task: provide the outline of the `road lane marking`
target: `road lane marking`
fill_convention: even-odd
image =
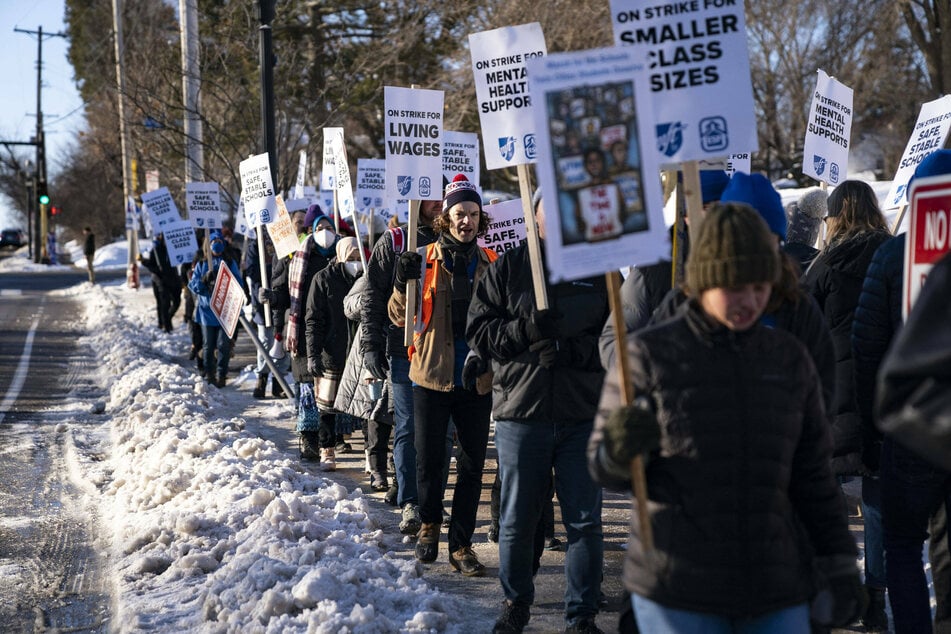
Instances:
[[[42,313],[42,308],[35,317],[27,334],[25,341],[24,348],[12,380],[3,400],[0,404],[0,423],[2,423],[6,414],[15,403],[26,380],[35,333],[39,324]]]

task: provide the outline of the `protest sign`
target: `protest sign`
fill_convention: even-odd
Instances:
[[[662,162],[680,162],[757,150],[756,121],[749,66],[743,1],[737,0],[688,0],[684,2],[661,4],[648,0],[611,0],[610,4],[616,45],[633,47],[648,69],[649,92],[657,118],[653,123],[653,138]]]
[[[222,225],[220,207],[220,195],[218,183],[213,182],[194,182],[186,184],[186,205],[189,218],[196,229],[220,229]]]
[[[301,150],[299,154],[299,163],[293,198],[296,199],[300,199],[304,197],[304,185],[307,162],[306,150]]]
[[[342,127],[323,127],[323,161],[319,186],[321,190],[333,191],[335,188],[335,183],[334,154],[331,146],[333,139],[339,135],[342,139],[344,131]]]
[[[224,328],[229,338],[233,338],[235,330],[241,311],[246,301],[245,293],[239,281],[233,275],[226,263],[222,261],[218,268],[218,273],[209,303],[212,311],[219,321],[220,325]]]
[[[277,214],[275,220],[267,225],[266,228],[273,244],[278,257],[282,258],[296,252],[300,245],[296,230],[282,197],[279,194],[276,198]]]
[[[454,131],[444,131],[443,138],[443,150],[442,155],[443,177],[446,182],[451,182],[457,174],[464,174],[471,183],[480,191],[480,167],[478,134]]]
[[[146,170],[145,175],[146,188],[146,192],[151,192],[159,189],[160,185],[159,178],[160,178],[160,174],[158,170]]]
[[[883,209],[895,208],[905,203],[907,184],[919,163],[928,155],[944,146],[951,128],[951,95],[945,95],[939,99],[923,104],[916,123],[900,160],[892,186],[884,202]]]
[[[839,82],[820,69],[809,113],[803,151],[803,173],[820,181],[833,185],[847,179],[847,169],[849,153],[853,98],[853,90]]]
[[[177,266],[192,262],[199,248],[195,233],[195,229],[190,221],[181,221],[165,225],[163,233],[169,260],[172,265]]]
[[[356,213],[352,183],[349,168],[349,162],[344,141],[342,132],[331,140],[331,147],[334,159],[335,179],[338,208],[338,212],[341,217],[347,217],[351,219],[351,227],[359,244],[363,243],[363,234],[368,229],[365,225],[361,227],[360,219]],[[365,271],[366,269],[366,255],[363,249],[358,249],[360,260]]]
[[[165,186],[161,188],[141,194],[141,198],[149,219],[149,225],[153,233],[162,233],[166,225],[181,221],[181,217],[173,199],[169,191]]]
[[[141,217],[141,213],[133,198],[128,196],[125,211],[125,225],[127,230],[136,231]]]
[[[299,211],[306,211],[312,203],[310,199],[305,197],[301,198],[296,198],[285,201],[284,202],[286,210],[289,214]]]
[[[253,233],[252,229],[248,224],[245,212],[243,197],[239,195],[234,217],[235,227],[235,232],[245,236],[251,236]]]
[[[653,136],[649,77],[643,64],[637,61],[637,52],[629,47],[554,54],[528,62],[532,99],[538,106],[535,111],[541,156],[549,158],[536,164],[546,210],[546,253],[551,281],[555,282],[657,261],[668,252],[660,183],[658,154],[650,149]],[[580,102],[588,112],[598,112],[602,128],[623,127],[623,148],[606,153],[599,142],[583,150],[566,140],[572,135],[583,135],[584,119],[572,116],[573,105]]]
[[[487,233],[477,239],[480,246],[490,248],[500,254],[520,244],[526,237],[526,230],[522,204],[520,198],[484,206],[484,210],[491,219]]]
[[[951,250],[951,175],[915,178],[910,191],[910,200],[909,227],[906,239],[902,310],[902,317],[906,320],[932,266]]]
[[[751,154],[748,152],[733,154],[727,159],[727,165],[724,169],[731,178],[737,172],[743,172],[749,174],[751,171]]]
[[[357,163],[357,175],[355,187],[355,202],[357,209],[362,211],[371,210],[381,210],[385,205],[385,160],[361,158]]]
[[[535,162],[537,153],[535,129],[525,64],[528,59],[545,56],[547,49],[540,23],[533,23],[469,34],[469,43],[484,146],[486,150],[486,165],[488,169],[496,169]]]
[[[444,91],[384,86],[385,109],[386,179],[386,190],[391,197],[417,200],[442,199],[442,140]]]
[[[245,213],[249,227],[254,228],[268,224],[273,221],[276,215],[276,206],[275,193],[270,170],[268,153],[259,154],[240,162],[239,169],[242,186],[242,197],[245,207]]]

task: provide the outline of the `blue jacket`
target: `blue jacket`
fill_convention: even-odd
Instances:
[[[205,284],[203,278],[208,269],[207,259],[202,259],[196,265],[193,270],[191,279],[187,286],[198,298],[195,315],[195,321],[201,325],[214,326],[221,326],[210,306],[210,299],[213,287]],[[237,264],[232,260],[226,260],[228,268],[237,280],[241,283],[241,276]],[[223,260],[219,257],[213,257],[213,270],[217,276],[218,268]]]

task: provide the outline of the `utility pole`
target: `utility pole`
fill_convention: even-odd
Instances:
[[[203,135],[200,108],[200,80],[198,10],[196,0],[179,0],[181,24],[181,38],[183,81],[184,120],[186,152],[185,182],[196,182],[204,180],[203,152]]]
[[[261,100],[262,134],[264,149],[268,153],[272,182],[277,188],[278,180],[275,127],[273,73],[275,62],[273,53],[272,34],[271,24],[275,16],[275,0],[258,0],[258,15],[260,23],[259,32],[259,62],[260,66],[262,95]]]
[[[37,62],[37,78],[36,135],[34,140],[36,147],[36,158],[37,184],[33,194],[38,198],[37,215],[37,247],[34,251],[34,262],[39,262],[47,257],[45,237],[47,233],[48,184],[45,151],[45,137],[43,125],[42,96],[42,47],[44,39],[55,37],[66,37],[66,33],[44,33],[41,25],[36,31],[15,28],[13,31],[37,36],[38,49]]]
[[[130,149],[125,113],[125,97],[126,91],[124,65],[124,49],[122,31],[122,0],[113,0],[113,19],[118,101],[118,112],[122,161],[123,200],[122,205],[125,214],[129,199],[134,193],[131,188]],[[128,252],[127,263],[127,283],[129,287],[137,289],[139,285],[138,280],[137,257],[137,229],[127,229]]]

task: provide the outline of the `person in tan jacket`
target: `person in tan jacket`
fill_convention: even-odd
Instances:
[[[481,490],[492,402],[490,394],[492,378],[484,356],[470,350],[465,339],[466,318],[474,287],[491,261],[496,259],[495,252],[478,246],[476,238],[487,230],[489,221],[476,188],[460,174],[447,186],[443,202],[443,213],[432,222],[438,240],[418,251],[402,253],[397,263],[394,290],[388,304],[389,317],[398,326],[405,326],[406,286],[408,280],[418,280],[418,308],[413,325],[413,342],[409,349],[410,377],[413,383],[417,476],[421,525],[415,551],[418,561],[428,563],[436,560],[442,512],[441,502],[444,477],[447,427],[451,416],[455,424],[458,438],[457,479],[452,499],[451,520],[448,532],[449,564],[466,576],[482,576],[486,571],[471,548]]]

